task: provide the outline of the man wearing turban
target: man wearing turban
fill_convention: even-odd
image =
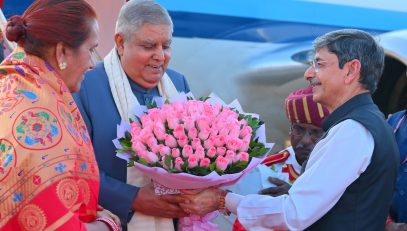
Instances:
[[[309,85],[309,87],[295,91],[289,94],[285,101],[286,114],[288,119],[291,123],[289,136],[290,135],[291,146],[276,154],[270,156],[263,161],[263,163],[271,168],[276,172],[279,179],[271,177],[269,181],[278,186],[262,190],[262,194],[271,194],[272,196],[276,196],[287,193],[289,188],[284,187],[284,181],[291,184],[297,179],[301,172],[301,167],[306,160],[323,133],[321,126],[322,122],[329,114],[328,110],[320,104],[313,101],[312,89]]]
[[[286,194],[291,186],[301,173],[301,166],[307,160],[309,155],[323,133],[321,126],[322,122],[329,114],[328,110],[320,104],[313,101],[312,89],[309,85],[308,87],[297,90],[289,94],[285,100],[285,106],[287,118],[291,123],[290,130],[290,134],[291,146],[281,151],[266,158],[263,163],[242,179],[235,185],[229,188],[234,192],[241,194],[257,193],[257,191],[263,188],[260,192],[262,194],[268,194],[275,196]],[[245,230],[237,220],[232,228],[235,231]],[[257,184],[253,182],[253,178],[261,182]],[[273,185],[271,188],[267,178]]]

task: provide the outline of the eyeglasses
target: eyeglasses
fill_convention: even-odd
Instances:
[[[315,142],[319,140],[322,136],[324,132],[322,129],[316,128],[310,128],[304,127],[300,125],[294,124],[292,124],[291,127],[291,135],[294,136],[299,137],[297,138],[303,137],[307,134],[309,135],[311,139]]]
[[[318,61],[314,58],[309,64],[311,66],[312,66],[315,72],[318,73],[320,69],[320,64],[328,62],[326,61]]]

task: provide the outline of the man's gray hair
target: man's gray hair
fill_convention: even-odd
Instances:
[[[327,47],[328,51],[337,56],[339,63],[339,68],[343,68],[346,63],[354,59],[360,60],[361,65],[360,77],[359,81],[363,87],[373,93],[376,89],[384,68],[384,61],[385,57],[383,49],[370,34],[362,30],[350,29],[344,29],[331,32],[317,38],[313,44],[316,51],[319,49]]]
[[[132,0],[124,4],[119,13],[118,19],[116,23],[116,33],[121,33],[125,39],[130,39],[131,35],[136,31],[144,24],[146,23],[158,25],[166,25],[170,26],[171,32],[173,31],[173,24],[170,16],[167,10],[160,5],[151,0]]]

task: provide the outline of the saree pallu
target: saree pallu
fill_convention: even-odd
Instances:
[[[99,189],[99,172],[90,139],[84,122],[68,88],[60,77],[48,63],[38,57],[26,54],[21,48],[17,48],[0,66],[0,230],[86,230],[84,223],[92,221],[96,218],[97,205]]]

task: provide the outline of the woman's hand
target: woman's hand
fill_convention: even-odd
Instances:
[[[98,204],[99,208],[98,206],[97,218],[104,218],[102,217],[110,218],[120,229],[118,230],[121,230],[121,222],[118,216],[117,216],[108,210],[104,209],[99,205]]]
[[[201,215],[201,216],[216,210],[218,210],[219,206],[219,201],[221,194],[222,190],[215,188],[209,188],[204,190],[200,189],[196,190],[181,190],[184,194],[183,196],[187,197],[191,203],[180,203],[181,208],[187,213],[192,214]]]

